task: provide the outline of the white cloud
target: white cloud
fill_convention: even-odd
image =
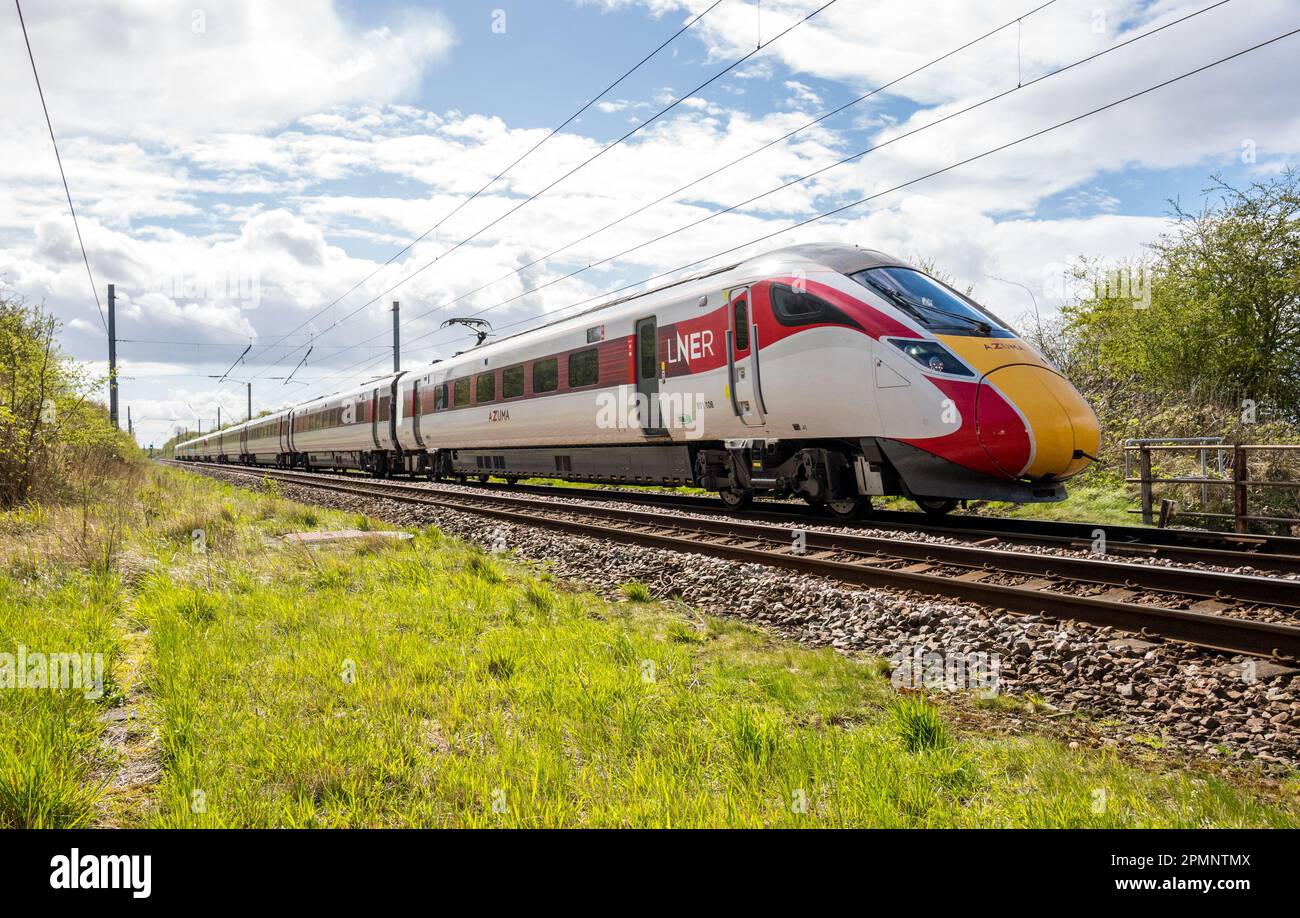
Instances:
[[[350,27],[329,0],[208,0],[199,9],[139,0],[111,0],[89,9],[72,3],[34,3],[24,13],[48,103],[57,111],[59,130],[171,142],[180,134],[273,127],[342,104],[398,101],[412,95],[426,67],[445,59],[455,39],[448,21],[430,10],[403,14],[395,24],[362,31]],[[20,107],[19,118],[40,117],[20,31],[7,27],[0,48],[0,91]]]
[[[785,82],[784,86],[790,93],[788,104],[797,107],[807,107],[813,109],[819,109],[824,105],[821,97],[807,85],[798,81],[791,80]]]

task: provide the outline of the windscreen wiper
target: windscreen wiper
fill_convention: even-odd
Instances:
[[[909,295],[899,291],[892,291],[893,295],[897,302],[915,309],[926,310],[966,322],[981,330],[983,334],[987,335],[991,334],[993,327],[989,322],[970,316],[949,311],[913,298]]]

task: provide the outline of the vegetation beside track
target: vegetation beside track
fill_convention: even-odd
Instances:
[[[58,507],[9,514],[0,526],[0,650],[99,651],[108,657],[104,694],[30,689],[0,690],[0,825],[293,826],[809,825],[978,826],[1300,825],[1300,782],[1266,782],[1242,773],[1166,772],[1040,737],[1007,737],[956,726],[947,702],[894,693],[881,663],[792,646],[735,621],[700,617],[680,605],[647,602],[644,590],[630,584],[613,604],[426,529],[401,542],[377,535],[315,546],[281,539],[290,531],[382,528],[373,520],[245,491],[184,472],[151,468],[147,479],[88,508]]]
[[[104,407],[92,400],[104,380],[93,378],[85,368],[62,353],[57,343],[58,322],[51,314],[0,289],[0,512],[34,501],[51,502],[81,501],[132,465],[141,465],[143,457],[125,432],[115,430]]]

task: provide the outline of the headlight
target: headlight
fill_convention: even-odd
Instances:
[[[911,339],[888,339],[892,344],[931,372],[962,376],[973,376],[972,371],[962,363],[950,352],[937,342]]]

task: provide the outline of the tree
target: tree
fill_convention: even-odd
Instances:
[[[96,380],[58,349],[56,339],[58,324],[54,317],[19,300],[0,297],[0,507],[10,507],[32,498],[56,497],[66,485],[69,472],[78,464],[123,462],[135,452],[126,435],[114,430],[104,407],[89,400],[102,381]]]
[[[1215,175],[1200,210],[1192,212],[1172,201],[1173,228],[1150,246],[1151,258],[1101,277],[1093,265],[1081,264],[1079,271],[1097,280],[1092,293],[1064,311],[1066,331],[1093,375],[1132,380],[1153,393],[1187,396],[1191,392],[1238,404],[1247,399],[1272,411],[1278,420],[1300,421],[1300,174],[1290,168],[1277,177],[1239,190]]]

